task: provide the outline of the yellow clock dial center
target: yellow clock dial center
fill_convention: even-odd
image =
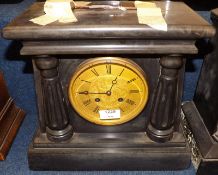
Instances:
[[[89,121],[96,124],[103,125],[115,125],[124,123],[129,121],[135,118],[144,108],[147,102],[148,98],[148,86],[145,74],[144,72],[137,64],[130,60],[122,58],[112,57],[102,57],[100,58],[90,59],[83,62],[77,69],[73,75],[69,84],[69,98],[72,105],[75,110],[80,116]]]

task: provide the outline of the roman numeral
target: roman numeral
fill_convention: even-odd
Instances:
[[[91,100],[89,99],[84,101],[83,100],[83,104],[86,106],[89,106],[87,105],[91,104]]]
[[[96,69],[93,68],[91,71],[97,76],[99,76],[98,71],[97,73]]]
[[[107,74],[111,74],[111,64],[107,64],[106,66]]]
[[[130,90],[129,93],[139,93],[139,90]]]
[[[127,81],[127,84],[132,83],[134,81],[136,81],[136,78],[132,78],[131,80]]]
[[[133,100],[127,99],[126,102],[127,103],[130,105],[134,105],[135,103]]]
[[[99,106],[96,106],[94,110],[93,111],[94,113],[98,113],[99,109],[100,109]]]

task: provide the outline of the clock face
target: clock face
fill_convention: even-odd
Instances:
[[[69,87],[69,98],[71,103],[73,107],[80,116],[89,121],[96,124],[103,125],[115,125],[124,123],[129,121],[136,117],[144,108],[147,102],[148,98],[148,86],[145,75],[143,71],[137,64],[130,60],[122,58],[112,57],[102,57],[87,60],[82,63],[77,69],[73,75],[70,82]]]

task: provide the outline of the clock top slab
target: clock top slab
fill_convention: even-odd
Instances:
[[[31,22],[30,19],[44,15],[43,7],[45,3],[41,2],[36,2],[22,14],[15,19],[7,26],[3,29],[3,36],[7,39],[34,40],[61,40],[98,38],[103,39],[107,38],[143,39],[187,39],[194,40],[200,38],[204,38],[213,36],[215,32],[214,28],[206,21],[197,14],[190,8],[182,2],[160,1],[153,1],[157,7],[161,7],[162,14],[168,26],[168,31],[162,31],[154,29],[144,24],[139,24],[136,9],[124,11],[117,9],[118,10],[92,9],[74,9],[74,13],[78,20],[78,22],[70,23],[60,23],[57,21],[45,26],[38,25]],[[99,4],[104,5],[112,5],[114,2],[121,3],[121,6],[134,7],[134,1],[92,1],[91,5]]]

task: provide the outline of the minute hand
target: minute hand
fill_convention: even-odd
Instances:
[[[118,75],[113,81],[112,79],[112,84],[110,90],[109,91],[110,93],[112,89],[115,84],[117,84],[117,81],[116,81],[118,77]]]

